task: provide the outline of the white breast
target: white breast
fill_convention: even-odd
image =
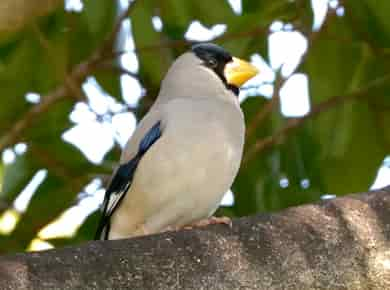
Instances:
[[[141,160],[135,174],[133,183],[124,202],[128,211],[138,211],[142,206],[142,224],[150,232],[158,232],[169,226],[182,226],[210,216],[217,208],[224,194],[230,187],[237,173],[240,164],[244,140],[244,123],[242,113],[239,107],[227,102],[218,100],[212,101],[199,98],[192,101],[188,99],[179,99],[171,101],[165,105],[170,107],[168,112],[175,112],[174,115],[165,115],[162,109],[163,123],[163,135],[149,150]]]

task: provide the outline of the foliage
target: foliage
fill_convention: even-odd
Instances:
[[[247,139],[245,158],[240,173],[233,186],[237,201],[232,208],[222,208],[218,213],[239,216],[280,209],[293,205],[319,200],[322,194],[340,194],[367,190],[373,182],[378,169],[386,155],[390,153],[390,128],[389,124],[390,96],[390,19],[387,14],[390,9],[390,2],[384,0],[340,1],[345,10],[345,16],[337,16],[334,9],[329,9],[325,22],[319,31],[312,31],[313,13],[308,0],[242,1],[242,14],[236,15],[226,1],[173,0],[161,1],[146,0],[136,4],[130,13],[135,46],[140,65],[138,77],[147,92],[134,112],[140,117],[157,95],[160,81],[172,60],[189,47],[183,36],[193,19],[207,26],[223,23],[228,24],[226,33],[214,40],[239,57],[248,58],[254,53],[259,53],[264,59],[268,59],[267,39],[270,25],[277,19],[290,24],[308,38],[309,47],[296,71],[308,75],[312,112],[301,120],[282,116],[279,108],[278,93],[285,81],[278,70],[273,99],[267,99],[260,95],[246,99],[242,104],[248,128],[253,128]],[[46,15],[28,22],[20,29],[0,36],[0,150],[20,142],[28,144],[27,152],[10,164],[0,164],[0,210],[11,204],[38,169],[48,168],[48,177],[37,191],[15,230],[8,236],[0,236],[0,252],[24,250],[40,229],[48,224],[76,201],[77,194],[97,175],[109,175],[119,156],[119,150],[112,150],[100,166],[92,165],[77,148],[62,141],[61,134],[72,126],[69,117],[73,105],[83,97],[78,88],[86,75],[94,75],[106,92],[123,102],[119,84],[120,70],[113,69],[118,64],[117,55],[107,51],[107,40],[114,29],[117,6],[115,1],[85,1],[81,13],[65,11],[62,6]],[[99,213],[94,213],[87,220],[74,238],[51,241],[59,246],[93,238]],[[105,62],[89,66],[80,80],[72,73],[79,64],[92,59],[98,51]],[[42,95],[41,104],[28,104],[23,96],[31,91]],[[153,28],[151,17],[159,15],[164,26],[160,32]],[[28,120],[23,129],[13,134],[13,129],[19,120]],[[63,88],[61,99],[51,102],[59,87]],[[279,181],[286,177],[290,184],[282,188]],[[37,113],[30,113],[35,108],[43,109]],[[44,108],[45,97],[50,104]]]

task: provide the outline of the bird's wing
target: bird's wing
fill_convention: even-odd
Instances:
[[[127,162],[119,166],[105,194],[105,198],[103,204],[103,213],[94,239],[107,239],[110,226],[110,219],[113,213],[118,207],[126,194],[133,180],[134,174],[139,162],[143,156],[161,136],[162,132],[161,125],[161,121],[158,121],[148,130],[139,143],[138,150],[134,157]]]

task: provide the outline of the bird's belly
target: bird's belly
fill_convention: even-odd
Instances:
[[[196,132],[185,140],[175,138],[169,139],[169,134],[163,141],[168,145],[160,144],[159,152],[150,152],[140,164],[136,174],[134,187],[143,188],[145,206],[150,210],[149,217],[161,208],[176,217],[169,223],[177,226],[184,225],[209,216],[216,210],[224,194],[230,187],[238,170],[242,151],[239,144],[232,142],[231,136],[227,136],[220,132],[206,131],[201,133]],[[174,141],[175,152],[169,149]]]

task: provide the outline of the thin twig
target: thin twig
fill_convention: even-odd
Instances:
[[[174,40],[162,41],[158,43],[141,46],[132,50],[122,50],[107,52],[105,55],[105,59],[111,59],[127,53],[139,53],[139,54],[148,52],[157,51],[163,48],[174,48],[187,47],[193,44],[195,42],[183,39],[178,40]],[[253,37],[263,35],[268,32],[268,27],[258,26],[250,30],[241,32],[224,34],[212,40],[214,42],[221,43],[239,39],[247,37]]]
[[[283,85],[285,81],[285,80],[281,75],[280,71],[276,71],[276,77],[274,87],[274,91],[271,100],[260,110],[257,113],[249,125],[246,131],[246,138],[247,140],[252,136],[255,131],[265,120],[272,112],[274,108],[278,106],[280,102],[280,90]]]
[[[121,74],[125,74],[133,77],[137,79],[138,75],[121,66],[118,66],[110,61],[108,62],[102,62],[96,65],[96,69],[98,70],[115,72],[116,73]]]
[[[78,176],[72,171],[67,168],[63,161],[59,159],[50,152],[41,148],[38,144],[30,143],[29,145],[29,149],[31,152],[44,167],[49,169],[51,174],[53,174],[58,177],[62,179],[67,181],[67,186],[72,189],[70,191],[76,192],[80,191],[85,184],[86,177]]]
[[[97,65],[104,60],[105,51],[111,47],[109,43],[114,41],[122,22],[131,12],[135,5],[134,4],[139,1],[133,1],[126,11],[120,16],[113,29],[105,41],[103,45],[96,49],[96,50],[90,57],[90,58],[76,66],[66,78],[64,84],[60,85],[50,93],[42,97],[42,101],[26,112],[22,118],[17,121],[12,127],[8,129],[7,133],[0,138],[0,153],[8,146],[19,140],[24,130],[32,126],[37,117],[43,113],[48,111],[51,106],[64,99],[68,96],[71,96],[74,91],[81,91],[74,88],[79,84],[92,72],[95,70]],[[76,97],[84,98],[84,96],[77,94]]]
[[[293,130],[299,127],[304,124],[306,120],[316,117],[319,113],[330,110],[338,105],[347,101],[355,100],[359,98],[366,97],[370,96],[369,92],[373,89],[380,87],[386,84],[390,81],[390,74],[389,74],[375,80],[371,82],[366,86],[357,90],[356,90],[349,94],[341,96],[336,96],[332,97],[325,101],[313,107],[311,111],[306,115],[300,118],[291,118],[284,127],[279,130],[271,136],[258,140],[245,154],[243,160],[243,166],[245,166],[255,155],[260,153],[279,143],[283,139]]]
[[[107,54],[111,54],[114,49],[114,45],[116,41],[117,36],[120,32],[123,21],[127,19],[135,8],[137,3],[141,1],[133,0],[129,5],[125,11],[119,16],[111,32],[108,36],[103,43],[103,44],[98,50],[98,54],[100,54],[100,58],[104,58]]]
[[[266,104],[262,109],[258,111],[254,118],[249,125],[246,134],[247,141],[253,134],[256,130],[273,111],[275,107],[280,104],[280,90],[283,86],[287,79],[283,78],[280,70],[276,72],[275,71],[276,77],[274,84],[274,90],[273,95],[271,101]],[[307,38],[309,47],[313,46],[314,43],[329,23],[330,20],[333,19],[333,14],[328,12],[326,16],[325,21],[319,31],[311,31],[311,33],[307,34]],[[299,70],[300,66],[304,63],[309,53],[307,49],[305,54],[301,57],[299,66],[295,70],[295,71]],[[266,146],[267,144],[267,138],[260,143],[259,147]]]
[[[20,119],[9,129],[5,135],[0,138],[0,152],[4,150],[8,146],[17,141],[18,141],[20,136],[25,129],[32,125],[37,116],[45,112],[54,104],[63,99],[66,93],[66,90],[64,86],[60,86],[48,95],[43,97],[41,102],[33,107],[28,111],[24,115],[21,119]]]

